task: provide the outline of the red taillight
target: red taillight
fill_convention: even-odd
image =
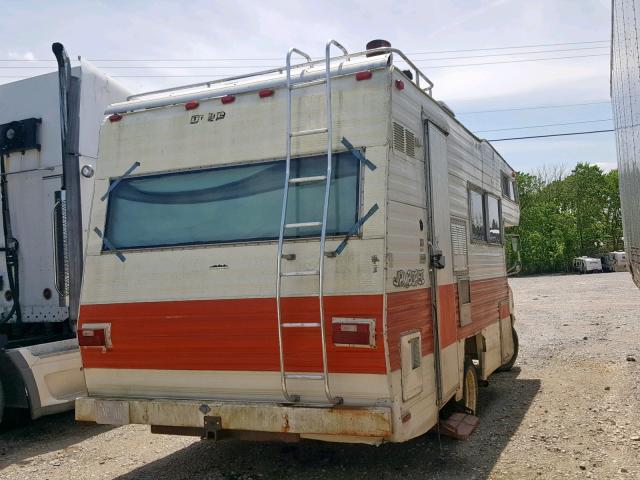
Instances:
[[[272,96],[274,93],[274,89],[263,89],[259,91],[259,96],[260,98],[264,98]]]
[[[78,329],[78,342],[80,346],[97,346],[106,347],[106,336],[105,329]]]
[[[234,95],[228,95],[221,97],[221,100],[222,104],[229,104],[234,102],[236,98]]]
[[[123,118],[122,115],[118,114],[112,114],[112,115],[108,117],[110,121],[111,122],[115,122],[119,121]]]
[[[396,89],[401,90],[403,90],[405,87],[404,82],[401,80],[397,80],[396,79],[395,84]]]
[[[191,110],[195,109],[199,107],[199,102],[197,101],[190,101],[185,104],[185,110]]]
[[[366,346],[375,347],[375,321],[370,319],[348,319],[334,318],[332,322],[332,340],[335,345],[349,345]]]
[[[355,75],[356,80],[359,81],[366,80],[372,78],[372,71],[360,71],[362,72],[357,72]]]

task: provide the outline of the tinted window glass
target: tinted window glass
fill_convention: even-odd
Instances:
[[[277,161],[204,170],[126,178],[110,193],[105,235],[115,248],[119,249],[274,239],[278,237],[285,175],[285,161]],[[334,156],[327,235],[346,234],[357,219],[359,162],[349,153]],[[324,182],[290,186],[286,223],[321,221],[324,192]],[[324,175],[326,166],[326,156],[292,159],[291,178]],[[286,231],[288,237],[316,236],[320,234],[320,227],[312,228],[290,229]]]
[[[499,200],[491,195],[487,195],[487,211],[488,233],[488,241],[494,243],[501,243],[501,228],[500,213]]]
[[[470,211],[472,231],[472,238],[478,240],[485,240],[486,230],[484,220],[484,206],[482,194],[474,190],[469,190],[470,202]]]

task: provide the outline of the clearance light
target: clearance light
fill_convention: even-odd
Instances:
[[[404,82],[401,80],[397,80],[396,79],[395,84],[396,89],[401,91],[402,90],[405,88]]]
[[[357,72],[355,75],[356,80],[359,81],[370,79],[372,78],[372,72],[370,71],[360,71],[362,72]]]
[[[375,319],[343,318],[332,318],[332,338],[334,345],[351,346],[360,346],[375,347]]]
[[[234,102],[236,98],[234,95],[228,95],[221,97],[221,100],[222,104],[229,104]]]
[[[115,122],[119,121],[123,118],[122,115],[118,114],[112,114],[112,115],[108,117],[110,121],[111,122]]]
[[[274,89],[263,89],[258,92],[260,98],[264,98],[271,97],[274,93]]]
[[[191,110],[195,109],[199,107],[199,102],[197,101],[190,101],[185,104],[185,110]]]
[[[78,329],[78,342],[80,346],[95,347],[106,347],[106,338],[105,329]]]

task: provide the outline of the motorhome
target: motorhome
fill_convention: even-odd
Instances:
[[[603,265],[600,258],[593,258],[586,256],[582,256],[574,258],[573,263],[573,267],[576,272],[580,274],[589,273],[603,273]]]
[[[22,409],[32,418],[73,408],[75,398],[86,392],[75,330],[79,300],[82,266],[82,237],[86,232],[93,186],[99,128],[107,105],[126,98],[127,91],[84,61],[71,68],[62,44],[54,44],[54,51],[59,61],[60,71],[0,85],[0,148],[2,216],[3,228],[0,269],[0,419],[5,408]]]
[[[440,412],[448,404],[470,414],[477,410],[478,383],[500,368],[510,368],[518,352],[513,299],[507,283],[504,228],[518,224],[514,171],[489,143],[474,136],[432,92],[433,84],[402,52],[381,41],[368,46],[368,50],[351,54],[335,41],[329,41],[322,61],[296,49],[290,50],[283,68],[136,96],[109,107],[101,132],[78,330],[88,394],[76,400],[76,420],[108,424],[147,424],[152,432],[260,439],[315,439],[338,442],[402,442],[422,434],[438,424]]]

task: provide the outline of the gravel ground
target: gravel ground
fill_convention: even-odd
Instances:
[[[633,285],[627,272],[579,276],[548,276],[512,279],[518,317],[517,327],[521,345],[519,361],[511,372],[492,375],[488,387],[480,389],[480,426],[469,441],[461,442],[443,438],[441,448],[433,432],[405,444],[389,444],[378,447],[307,442],[291,445],[274,443],[204,442],[192,438],[149,434],[147,426],[110,427],[75,424],[71,413],[44,418],[29,425],[0,432],[0,479],[66,479],[220,479],[231,480],[340,478],[417,479],[494,479],[563,478],[640,479],[640,396],[638,384],[640,369],[640,292]]]

